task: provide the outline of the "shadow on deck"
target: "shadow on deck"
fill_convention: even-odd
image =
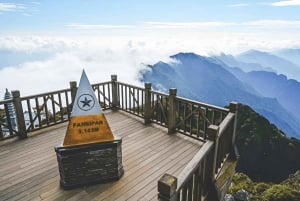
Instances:
[[[175,176],[177,176],[200,149],[202,144],[201,142],[176,134],[172,135],[168,135],[166,129],[160,126],[152,125],[144,125],[143,120],[127,113],[118,111],[118,112],[106,111],[106,117],[114,134],[121,136],[123,141],[122,144],[123,164],[125,173],[121,179],[117,181],[107,183],[81,187],[71,190],[64,190],[60,188],[58,166],[54,146],[61,143],[65,135],[67,123],[65,123],[34,133],[27,140],[16,140],[14,139],[0,142],[0,200],[109,200],[157,200],[157,182],[166,172]]]

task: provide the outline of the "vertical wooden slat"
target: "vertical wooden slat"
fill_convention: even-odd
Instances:
[[[194,109],[194,105],[193,104],[189,104],[191,105],[191,111],[190,111],[192,114],[189,120],[189,128],[190,126],[189,134],[192,135],[193,133],[193,122],[194,114],[192,113]]]
[[[13,101],[18,126],[18,135],[20,139],[22,139],[27,138],[27,134],[25,122],[24,117],[22,105],[20,96],[20,92],[18,91],[12,91]]]
[[[103,99],[103,109],[106,108],[106,104],[107,106],[106,101],[106,93],[105,86],[103,83],[102,87]],[[99,100],[100,102],[100,97],[98,98]],[[100,91],[100,86],[99,89]]]
[[[199,181],[198,186],[198,200],[201,201],[202,201],[202,196],[204,192],[203,189],[204,184],[204,180],[205,168],[204,170],[205,164],[205,158],[201,163],[198,170],[199,179],[197,180]]]
[[[77,82],[76,81],[72,81],[69,83],[71,92],[71,96],[72,106],[73,104],[74,103],[77,91]]]
[[[199,195],[200,179],[200,166],[199,166],[194,173],[194,178],[193,189],[194,187],[193,192],[193,200],[195,201],[199,201]],[[201,162],[200,165],[202,164]]]
[[[39,125],[40,128],[41,126],[41,118],[40,114],[39,105],[38,97],[35,98],[36,113],[37,118]]]
[[[32,110],[30,102],[30,99],[27,99],[26,102],[27,102],[27,106],[29,118],[29,124],[30,126],[26,129],[29,130],[34,128],[34,126],[32,114]]]
[[[111,75],[112,91],[112,110],[117,110],[119,100],[118,102],[118,99],[117,83],[117,75]]]
[[[125,110],[129,109],[128,108],[128,92],[127,94],[128,87],[126,86],[124,86],[125,90]]]
[[[46,118],[46,124],[49,125],[49,113],[47,105],[47,97],[45,96],[43,96],[43,104],[41,105],[44,105],[45,114]]]
[[[129,87],[128,85],[127,89],[128,87],[128,92],[129,98],[128,96],[129,100],[129,111],[132,111],[132,101],[133,97],[132,99],[133,96],[130,88]]]
[[[60,120],[63,121],[64,119],[63,115],[64,117],[64,115],[62,103],[61,93],[58,93],[59,108],[60,112],[59,110],[60,116]]]
[[[111,101],[112,103],[111,97],[111,93],[110,88],[112,87],[110,87],[112,83],[110,83],[107,85],[108,95],[108,101],[109,99],[108,107],[111,107]],[[120,94],[119,87],[120,86],[117,86],[118,94]],[[119,99],[120,101],[120,96]]]
[[[72,110],[72,106],[69,101],[68,93],[69,92],[65,91],[66,105],[68,115],[68,119],[70,119],[71,112]]]
[[[125,94],[124,87],[121,83],[120,85],[119,83],[121,91],[122,95],[121,94],[122,103],[122,107],[121,107],[124,111],[125,107],[125,99],[124,101]]]
[[[144,123],[147,124],[151,122],[151,108],[152,110],[151,103],[152,105],[151,96],[152,96],[151,93],[151,83],[145,83],[145,91],[144,96],[141,97],[144,97],[145,101],[144,112]]]
[[[137,114],[140,114],[140,111],[139,104],[140,106],[139,102],[140,104],[139,95],[139,89],[136,88],[136,97],[137,95],[136,100],[137,98],[137,102],[136,105],[137,103],[135,110]]]
[[[187,188],[187,184],[185,184],[182,189],[182,201],[188,201],[187,198],[187,193],[188,195]]]
[[[51,94],[52,106],[53,118],[53,122],[56,123],[56,116],[55,101],[55,97],[54,99],[55,95],[53,94]]]
[[[172,88],[170,89],[169,90],[169,100],[168,105],[169,103],[168,118],[168,133],[170,134],[175,133],[176,129],[175,127],[176,121],[176,101],[177,89],[173,88]]]
[[[190,179],[189,180],[187,186],[188,184],[188,201],[193,201],[193,185],[194,175],[192,174]]]

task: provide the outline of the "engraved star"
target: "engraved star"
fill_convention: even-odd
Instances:
[[[88,100],[86,96],[85,99],[82,101],[79,102],[83,103],[82,107],[89,106],[87,107],[92,107],[90,106],[90,102],[93,100]]]

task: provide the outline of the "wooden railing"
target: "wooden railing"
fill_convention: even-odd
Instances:
[[[151,88],[151,83],[146,83],[144,88],[131,85],[117,81],[117,75],[112,75],[110,81],[92,85],[102,109],[122,110],[144,119],[145,124],[152,123],[158,124],[167,128],[169,134],[179,133],[200,141],[205,142],[199,151],[177,178],[171,175],[165,175],[158,181],[158,196],[160,200],[209,200],[219,199],[224,196],[224,190],[222,188],[227,185],[226,178],[222,175],[223,169],[230,160],[236,161],[237,157],[235,149],[235,132],[237,112],[237,103],[231,103],[229,109],[215,106],[179,97],[177,97],[177,90],[173,88],[169,90],[169,94],[153,91]],[[5,139],[9,137],[19,136],[19,138],[26,138],[28,133],[40,129],[68,121],[70,116],[77,89],[77,82],[70,82],[70,88],[31,96],[20,97],[20,91],[12,91],[13,98],[9,100],[0,101],[0,138]],[[17,127],[13,128],[9,120],[9,116],[7,106],[9,103],[14,105]],[[208,198],[214,194],[215,198]]]
[[[230,103],[230,112],[226,115],[224,120],[218,125],[209,125],[206,132],[207,138],[204,144],[198,152],[179,175],[178,178],[172,175],[166,174],[158,181],[158,199],[164,201],[182,201],[223,200],[228,188],[235,170],[235,167],[238,156],[235,146],[235,134],[237,111],[237,103]]]
[[[222,122],[229,110],[211,105],[182,98],[176,96],[176,89],[170,89],[169,94],[153,91],[150,83],[146,83],[144,88],[123,83],[117,81],[117,77],[113,75],[111,81],[92,85],[102,109],[120,109],[145,119],[145,123],[152,122],[168,128],[169,133],[178,132],[203,141],[207,138],[206,132],[209,125],[217,125]],[[26,137],[27,133],[33,131],[61,123],[69,120],[73,101],[75,97],[77,89],[77,82],[70,82],[70,88],[46,93],[23,97],[20,97],[20,91],[13,91],[13,99],[9,100],[5,100],[0,102],[1,119],[0,123],[2,129],[0,129],[2,133],[6,130],[10,130],[9,134],[2,137],[21,135],[22,132],[22,137]],[[13,103],[16,113],[17,128],[13,129],[9,122],[3,120],[10,118],[5,109],[7,103]]]
[[[70,88],[62,90],[46,93],[30,96],[22,97],[21,100],[22,109],[24,112],[24,121],[26,129],[26,133],[61,123],[67,121],[68,121],[71,108],[70,106],[72,102],[71,92]]]

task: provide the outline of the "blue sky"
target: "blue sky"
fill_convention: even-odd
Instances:
[[[180,24],[182,28],[188,27],[197,28],[205,23],[211,23],[208,25],[215,27],[225,26],[226,27],[234,27],[234,29],[242,29],[251,24],[252,28],[263,21],[269,26],[275,26],[279,23],[284,24],[288,27],[295,25],[299,27],[300,15],[300,0],[294,0],[278,1],[274,0],[256,1],[218,1],[214,0],[210,1],[194,0],[179,1],[169,0],[148,0],[144,1],[136,0],[116,0],[112,1],[80,0],[64,1],[52,0],[30,1],[20,0],[18,1],[0,0],[0,21],[1,33],[26,33],[49,32],[71,32],[75,30],[98,29],[117,29],[121,30],[148,29],[155,29],[158,25],[167,27]]]
[[[222,1],[210,0],[187,0],[183,1],[167,0],[64,0],[20,0],[16,1],[8,0],[0,0],[0,60],[5,61],[0,63],[0,97],[4,92],[6,87],[11,90],[19,89],[22,95],[26,95],[64,88],[68,87],[69,80],[78,80],[84,67],[92,83],[109,80],[111,74],[117,74],[120,81],[136,84],[141,84],[138,80],[138,72],[145,68],[145,64],[153,64],[159,61],[170,62],[169,56],[181,52],[193,52],[205,56],[213,54],[225,53],[234,55],[250,49],[255,49],[263,51],[271,51],[282,48],[300,48],[300,0],[263,0],[259,1],[231,0]]]

